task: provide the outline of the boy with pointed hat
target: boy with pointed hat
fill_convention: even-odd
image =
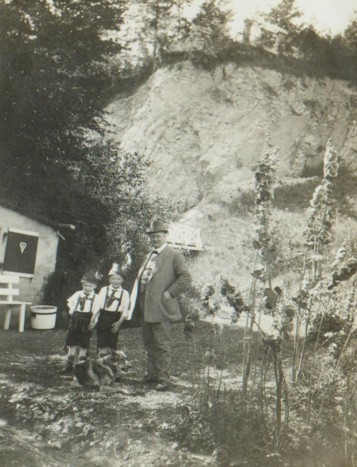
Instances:
[[[127,254],[126,262],[121,268],[118,263],[113,263],[112,267],[108,274],[109,281],[109,285],[102,288],[99,294],[99,311],[94,326],[97,322],[97,344],[99,357],[103,357],[115,351],[117,348],[119,329],[127,313],[129,306],[129,292],[122,287],[128,267],[127,262],[131,263]]]
[[[81,280],[82,290],[76,292],[69,298],[67,302],[69,309],[70,320],[69,327],[66,339],[66,345],[68,349],[67,361],[63,373],[69,373],[73,371],[77,350],[79,349],[78,361],[86,361],[95,317],[98,312],[99,306],[98,296],[95,292],[97,285],[97,279],[94,273],[88,271]]]

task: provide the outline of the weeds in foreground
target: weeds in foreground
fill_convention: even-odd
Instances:
[[[276,239],[271,228],[271,192],[274,179],[276,158],[273,151],[268,152],[256,171],[256,219],[257,227],[254,245],[256,256],[248,298],[243,297],[237,288],[225,281],[219,285],[205,287],[201,303],[205,312],[213,316],[225,305],[231,305],[233,323],[243,311],[247,316],[245,329],[235,370],[235,385],[227,384],[227,374],[217,374],[218,368],[213,356],[219,346],[225,355],[232,351],[229,343],[217,332],[215,345],[211,345],[208,352],[210,357],[203,368],[200,382],[196,385],[194,403],[186,419],[188,434],[198,426],[202,427],[195,433],[201,433],[211,448],[216,454],[219,465],[272,465],[348,467],[356,466],[357,438],[356,370],[357,332],[356,310],[357,260],[351,242],[345,241],[339,250],[331,268],[330,263],[331,253],[328,248],[331,244],[335,214],[334,188],[339,166],[338,155],[329,141],[326,148],[323,180],[314,192],[305,233],[305,250],[298,255],[295,267],[299,277],[296,285],[284,279],[280,287],[273,286],[272,275],[275,261],[281,263],[282,258],[277,257]],[[260,324],[261,311],[272,316],[273,325],[270,332],[262,331]],[[291,381],[285,376],[291,369]],[[194,443],[199,446],[199,436]]]

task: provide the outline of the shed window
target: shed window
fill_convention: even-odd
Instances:
[[[23,231],[15,229],[9,229],[7,238],[4,262],[4,272],[10,272],[25,275],[34,275],[39,234],[38,233]]]

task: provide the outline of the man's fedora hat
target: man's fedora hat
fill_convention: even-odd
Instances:
[[[168,233],[168,226],[163,222],[159,220],[156,220],[151,222],[149,227],[146,231],[147,234],[151,234],[163,232],[161,233]]]

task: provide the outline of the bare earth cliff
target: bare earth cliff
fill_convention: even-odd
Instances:
[[[227,254],[243,254],[244,244],[249,244],[251,221],[244,213],[244,199],[249,205],[249,193],[252,187],[252,170],[267,148],[268,143],[279,148],[280,196],[278,190],[277,218],[298,228],[302,223],[298,211],[308,206],[308,201],[321,173],[322,161],[326,143],[330,137],[344,162],[345,169],[353,176],[357,174],[357,93],[347,82],[298,76],[258,67],[238,67],[235,63],[218,67],[213,71],[198,69],[186,61],[158,71],[131,96],[119,96],[108,108],[116,137],[128,152],[136,151],[149,157],[154,162],[148,178],[149,189],[180,203],[185,214],[183,220],[191,225],[202,229],[202,236],[210,253],[200,260],[202,270],[208,269],[219,271],[226,262]],[[248,265],[239,263],[239,258],[231,271],[240,275]],[[294,186],[300,187],[296,192],[300,200],[294,200]]]

